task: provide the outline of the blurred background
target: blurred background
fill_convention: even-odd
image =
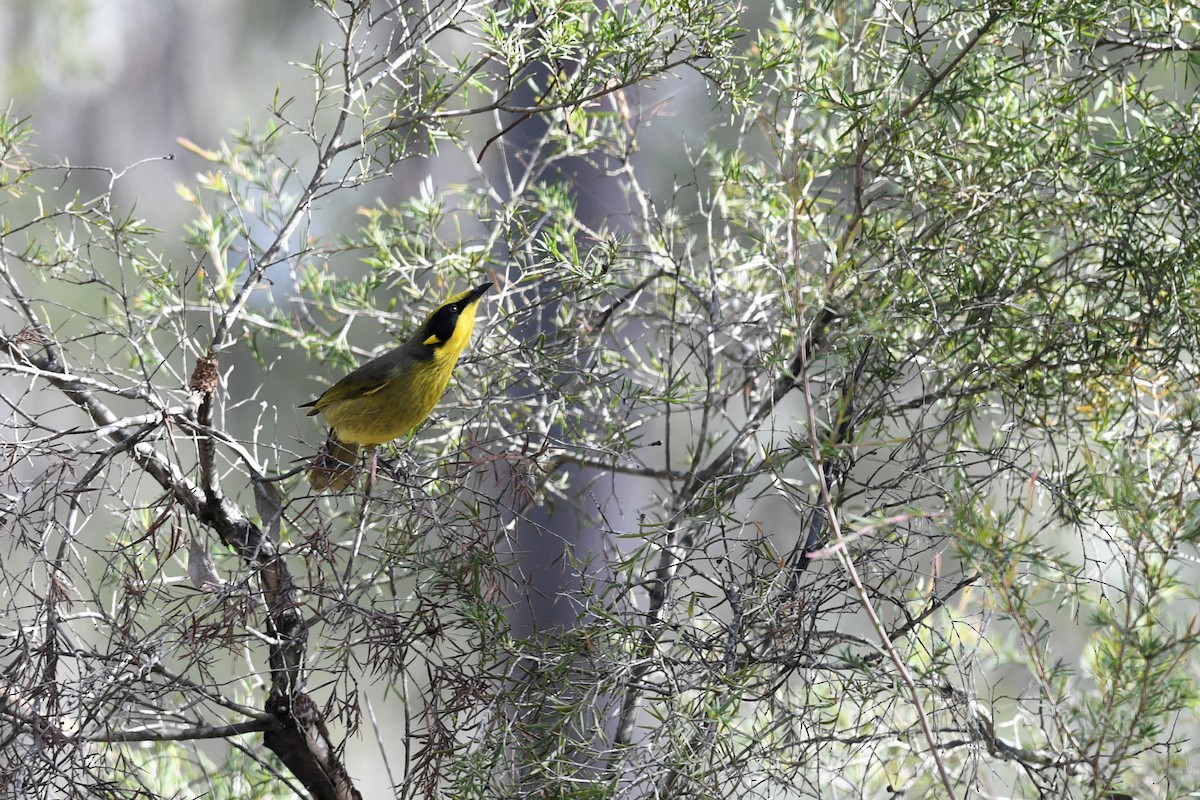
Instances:
[[[198,3],[152,0],[10,0],[0,5],[0,92],[20,115],[34,118],[38,161],[121,168],[174,153],[178,160],[135,171],[118,186],[118,201],[135,203],[168,233],[188,215],[188,207],[177,199],[173,183],[187,180],[195,169],[175,142],[178,136],[209,146],[249,121],[260,124],[268,115],[268,106],[277,86],[294,93],[302,89],[296,71],[280,67],[287,62],[311,59],[311,43],[327,19],[303,3],[269,0],[247,3],[225,0]]]

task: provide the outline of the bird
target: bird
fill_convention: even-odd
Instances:
[[[479,302],[493,284],[486,282],[474,288],[449,297],[431,313],[421,326],[400,346],[358,367],[328,388],[316,399],[299,407],[309,409],[307,416],[322,415],[330,427],[326,445],[308,471],[308,483],[316,493],[329,488],[336,492],[344,490],[356,477],[355,466],[360,448],[367,447],[372,449],[372,475],[374,470],[374,448],[409,433],[425,420],[446,390],[454,368],[473,332]]]

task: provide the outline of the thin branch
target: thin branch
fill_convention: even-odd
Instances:
[[[222,739],[254,733],[260,733],[276,730],[279,723],[275,718],[271,718],[219,726],[203,726],[180,728],[165,727],[160,729],[147,727],[110,731],[76,737],[77,741],[118,743],[139,742],[178,742],[209,739]]]
[[[773,381],[767,394],[731,442],[687,482],[687,492],[681,491],[675,502],[676,508],[666,526],[667,532],[657,567],[648,583],[649,604],[616,724],[615,745],[622,746],[632,743],[638,710],[641,704],[642,690],[639,685],[655,664],[651,657],[661,632],[664,608],[684,554],[682,544],[682,528],[698,506],[699,491],[739,462],[737,454],[745,442],[756,433],[775,407],[796,385],[796,377],[803,371],[806,344],[802,342],[786,371]],[[832,324],[838,318],[834,311],[827,307],[822,309],[806,335],[807,346],[818,349],[824,346]]]
[[[835,551],[855,590],[861,605],[908,692],[922,731],[930,747],[930,754],[936,766],[940,779],[950,798],[956,798],[953,782],[939,751],[939,745],[921,699],[919,690],[899,651],[888,635],[872,603],[852,558],[845,549],[846,541],[841,529],[837,508],[834,503],[822,464],[823,458],[820,447],[815,445],[819,440],[809,376],[809,363],[805,341],[800,344],[800,385],[804,397],[809,441],[814,443],[813,456],[818,478],[821,501],[836,547]]]

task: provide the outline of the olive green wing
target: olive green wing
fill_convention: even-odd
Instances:
[[[315,400],[300,406],[302,408],[311,408],[307,416],[313,416],[333,404],[346,400],[368,396],[383,389],[390,381],[396,378],[397,370],[404,357],[400,351],[394,351],[361,366],[346,375]]]

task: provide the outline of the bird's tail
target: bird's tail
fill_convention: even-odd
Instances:
[[[318,492],[330,489],[335,492],[343,491],[357,476],[358,445],[344,442],[337,438],[335,433],[331,429],[326,443],[309,469],[307,478],[311,488]]]

